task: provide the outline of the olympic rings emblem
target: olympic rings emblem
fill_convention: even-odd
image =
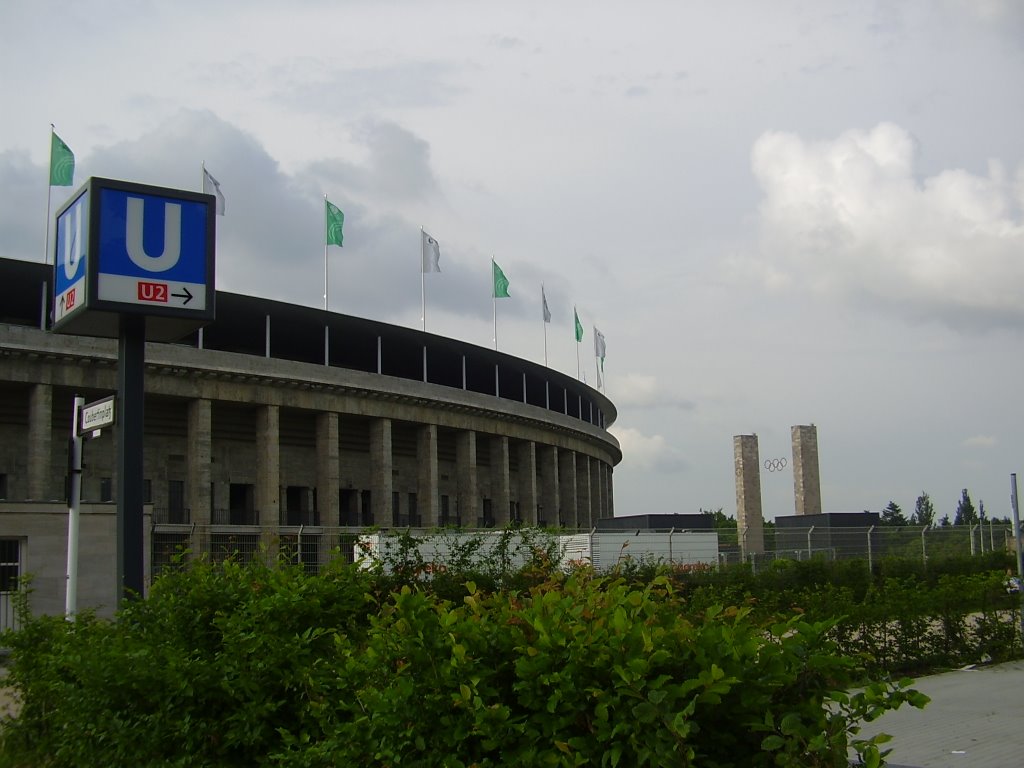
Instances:
[[[766,459],[764,462],[765,469],[770,472],[776,472],[785,469],[788,463],[786,458],[779,458],[777,459]]]

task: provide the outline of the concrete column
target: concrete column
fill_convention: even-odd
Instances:
[[[760,480],[759,452],[757,435],[738,435],[733,437],[734,443],[734,456],[738,534],[741,553],[745,560],[749,553],[764,553],[764,537]]]
[[[577,489],[577,473],[576,452],[569,450],[560,450],[558,454],[559,474],[559,490],[561,517],[562,523],[566,528],[575,529],[579,528]]]
[[[536,472],[537,461],[536,444],[531,441],[523,441],[518,444],[517,453],[518,465],[517,492],[521,519],[525,525],[533,526],[537,525],[537,516],[538,490]]]
[[[189,448],[187,454],[187,476],[186,489],[191,523],[195,526],[191,543],[192,557],[199,557],[209,551],[209,527],[212,520],[211,497],[212,467],[212,402],[207,399],[192,399],[187,405],[187,438]]]
[[[578,510],[578,522],[581,529],[590,530],[593,526],[592,490],[591,477],[591,458],[583,454],[577,454],[577,488]]]
[[[317,487],[316,500],[320,524],[326,526],[340,525],[339,494],[340,473],[339,454],[339,414],[332,412],[319,412],[316,418]]]
[[[607,467],[604,461],[597,459],[595,482],[598,495],[598,510],[597,517],[598,519],[610,517],[608,509],[608,476]]]
[[[598,459],[594,457],[588,457],[588,462],[589,480],[588,484],[590,499],[590,527],[595,527],[601,515],[600,470],[600,463]]]
[[[558,448],[554,446],[545,445],[538,448],[538,463],[540,479],[540,506],[538,517],[544,519],[546,527],[557,527],[559,523],[560,512]]]
[[[613,486],[613,480],[614,470],[612,464],[604,465],[605,475],[605,479],[604,486],[607,500],[606,507],[607,516],[612,518],[615,514]]]
[[[511,486],[510,481],[510,455],[509,440],[507,436],[496,436],[491,439],[490,451],[491,463],[491,486],[493,511],[495,527],[501,528],[508,524],[510,517]]]
[[[458,512],[463,526],[470,527],[476,526],[477,520],[481,513],[481,502],[478,494],[477,477],[476,432],[466,430],[458,433],[456,437],[456,468],[457,478]]]
[[[53,474],[52,461],[52,386],[47,384],[37,384],[31,387],[29,395],[27,472],[28,476],[27,499],[36,501],[49,500],[53,494],[51,478]],[[72,414],[69,408],[66,419],[68,436],[70,437]]]
[[[817,434],[816,425],[791,426],[795,507],[795,514],[800,515],[813,515],[822,513]]]
[[[272,561],[276,560],[278,552],[278,542],[277,531],[280,524],[280,409],[275,404],[257,407],[256,418],[256,479],[254,493],[259,525],[263,528],[263,544],[266,548],[268,558]]]
[[[417,453],[418,472],[417,501],[423,527],[432,528],[439,526],[439,502],[438,443],[437,425],[427,424],[418,428]]]
[[[392,434],[392,420],[382,418],[371,421],[370,428],[371,505],[374,525],[389,527],[393,525],[392,513],[393,469]]]

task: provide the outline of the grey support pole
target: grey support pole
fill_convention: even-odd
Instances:
[[[68,530],[65,614],[68,621],[73,620],[77,610],[77,586],[79,530],[80,515],[83,439],[79,432],[79,422],[81,410],[85,403],[84,398],[76,395],[74,399],[72,432],[69,447]]]
[[[144,394],[145,316],[124,314],[120,318],[117,418],[119,433],[117,448],[117,566],[119,599],[144,596],[143,472]]]

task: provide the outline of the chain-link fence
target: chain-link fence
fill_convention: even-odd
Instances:
[[[745,533],[732,528],[695,531],[639,531],[624,537],[622,531],[538,533],[555,539],[588,540],[581,558],[603,567],[623,557],[676,564],[684,562],[709,562],[708,544],[713,562],[717,538],[717,564],[749,562],[755,569],[775,560],[844,559],[864,559],[869,566],[884,558],[914,559],[926,564],[931,559],[980,555],[992,552],[1014,552],[1012,527],[1006,524],[988,523],[969,526],[926,527],[920,526],[825,527],[766,527],[762,551]],[[265,527],[253,526],[209,526],[161,524],[153,527],[152,574],[199,557],[218,563],[230,558],[246,563],[256,558],[275,559],[282,558],[315,573],[330,560],[341,559],[351,564],[358,557],[357,543],[363,535],[396,535],[358,527],[296,526]],[[495,529],[446,529],[442,533],[414,529],[411,533],[420,538],[440,535],[455,539],[497,535]],[[610,543],[601,541],[602,537],[616,540]]]
[[[302,565],[307,571],[314,573],[331,560],[340,558],[349,563],[353,562],[355,543],[364,530],[359,528],[336,528],[301,526],[263,527],[255,526],[210,526],[161,524],[153,527],[152,540],[153,551],[152,568],[153,576],[168,568],[173,568],[194,559],[205,559],[217,563],[232,559],[245,564],[259,557],[268,560],[281,558],[288,562]]]
[[[970,525],[936,527],[916,526],[829,527],[823,526],[793,527],[765,527],[763,551],[759,551],[749,532],[728,528],[719,529],[719,554],[721,563],[751,562],[754,566],[779,559],[804,560],[818,558],[831,560],[844,559],[861,559],[872,563],[882,558],[902,558],[919,560],[923,564],[934,558],[962,557],[997,552],[1014,552],[1012,526],[1005,523],[986,522]]]

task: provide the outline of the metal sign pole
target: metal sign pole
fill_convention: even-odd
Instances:
[[[69,445],[68,528],[65,616],[72,622],[77,611],[77,585],[79,530],[81,494],[82,458],[83,439],[79,431],[79,421],[80,413],[85,401],[83,397],[74,396],[73,419],[71,437]]]
[[[119,433],[117,452],[117,556],[119,599],[144,596],[143,475],[144,469],[143,456],[145,316],[124,314],[120,318],[117,417]]]
[[[1017,478],[1016,473],[1011,473],[1011,502],[1013,529],[1017,566],[1017,575],[1019,582],[1024,583],[1024,552],[1022,552],[1021,531],[1019,515],[1017,488]],[[1024,588],[1019,588],[1021,601],[1020,618],[1020,630],[1022,639],[1024,639]]]

